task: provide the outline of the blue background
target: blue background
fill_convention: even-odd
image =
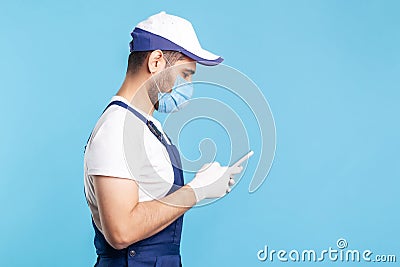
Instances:
[[[244,177],[230,195],[212,205],[190,210],[185,216],[182,246],[183,266],[282,266],[294,263],[258,262],[256,253],[266,245],[273,249],[311,249],[320,250],[335,247],[337,238],[345,237],[351,249],[370,249],[376,254],[396,254],[399,262],[399,246],[400,143],[399,108],[400,92],[400,1],[359,0],[347,1],[199,1],[195,3],[188,1],[39,1],[3,0],[0,4],[0,86],[2,95],[0,109],[1,127],[0,232],[0,266],[63,266],[92,266],[95,261],[90,214],[83,196],[83,145],[103,108],[122,83],[128,54],[129,33],[138,22],[162,10],[187,18],[193,23],[203,46],[225,57],[225,63],[242,71],[257,83],[268,100],[275,118],[277,134],[277,148],[274,164],[266,181],[254,195],[247,192],[250,177]],[[343,266],[347,263],[326,261],[323,265]],[[314,266],[315,263],[295,263],[301,266]]]

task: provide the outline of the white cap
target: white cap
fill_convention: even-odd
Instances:
[[[166,12],[162,11],[139,23],[135,28],[131,34],[133,39],[130,44],[130,51],[148,51],[160,49],[161,50],[169,50],[178,51],[203,65],[216,65],[222,62],[223,58],[206,50],[201,47],[194,29],[190,22],[180,17],[168,14]]]

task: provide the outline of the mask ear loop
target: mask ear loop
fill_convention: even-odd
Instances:
[[[171,67],[172,69],[173,65],[171,64],[170,63],[164,55],[164,58],[169,65],[169,67]],[[176,80],[179,75],[181,78],[182,78],[180,74],[178,74],[174,73],[176,74],[176,78],[175,78]]]
[[[155,83],[157,89],[160,94],[163,94],[160,89],[155,78],[154,77],[153,73],[151,73],[153,82]]]
[[[173,67],[172,66],[165,56],[164,57],[165,61],[168,63],[169,67]]]
[[[153,80],[157,88],[157,89],[161,95],[162,95],[166,94],[162,92],[159,87],[157,83],[155,78],[154,77],[153,73],[151,73],[152,77]],[[168,63],[169,67],[173,67],[172,66],[167,59],[163,53],[163,56],[166,62]]]

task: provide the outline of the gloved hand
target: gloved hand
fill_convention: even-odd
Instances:
[[[192,181],[187,184],[194,190],[196,197],[197,202],[209,198],[218,198],[223,196],[230,191],[229,185],[233,185],[235,182],[233,178],[234,175],[239,173],[243,170],[243,166],[234,165],[230,167],[228,166],[220,166],[219,162],[214,162],[203,165],[202,167],[196,174]]]

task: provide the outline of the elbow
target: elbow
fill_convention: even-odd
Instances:
[[[119,250],[123,249],[136,242],[140,240],[136,237],[136,235],[131,236],[125,231],[114,231],[110,233],[105,235],[107,241],[114,249]]]
[[[111,247],[112,247],[117,250],[120,250],[125,248],[129,246],[126,241],[120,239],[116,239],[112,238],[112,239],[107,240]]]

